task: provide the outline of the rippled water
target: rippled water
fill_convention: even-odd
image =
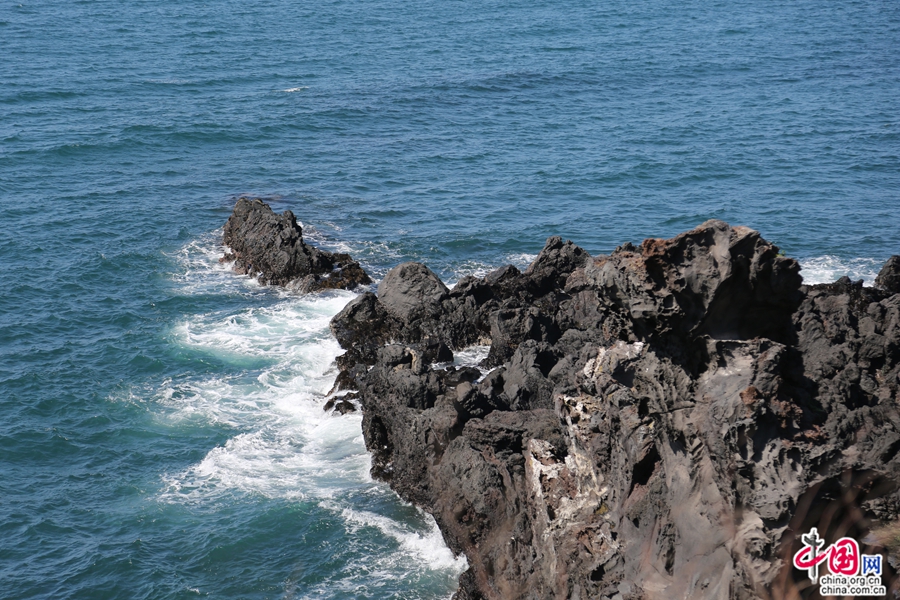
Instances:
[[[276,210],[291,208],[304,223],[306,237],[330,249],[349,251],[378,277],[402,260],[423,260],[448,282],[510,262],[525,266],[550,235],[561,234],[596,254],[648,236],[668,237],[714,217],[753,227],[801,261],[807,281],[829,281],[846,274],[871,281],[885,258],[900,251],[900,8],[895,2],[597,3],[425,2],[50,1],[9,3],[0,8],[0,204],[6,232],[0,246],[0,591],[3,598],[448,598],[464,564],[443,547],[432,520],[370,479],[357,416],[329,417],[321,409],[339,349],[328,333],[327,322],[353,295],[345,292],[302,298],[259,286],[219,265],[221,228],[239,194],[264,195]]]

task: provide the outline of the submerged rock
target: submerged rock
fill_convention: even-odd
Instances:
[[[238,198],[233,212],[224,227],[224,244],[232,250],[221,260],[234,262],[235,272],[255,276],[263,284],[287,286],[296,291],[306,293],[324,289],[351,289],[372,283],[370,278],[355,260],[346,254],[326,252],[304,243],[301,229],[290,209],[279,215],[275,214],[261,199]]]
[[[337,388],[358,390],[366,443],[373,456],[372,471],[401,495],[434,515],[452,551],[466,554],[470,568],[461,576],[456,599],[719,598],[755,598],[794,584],[789,562],[798,535],[817,525],[824,536],[842,532],[861,539],[871,521],[888,521],[900,514],[900,416],[897,393],[900,373],[900,298],[889,275],[880,278],[881,290],[844,281],[822,286],[802,286],[799,265],[750,229],[710,221],[670,240],[647,240],[639,247],[627,243],[608,256],[592,257],[573,244],[553,237],[525,273],[508,266],[479,279],[468,277],[449,290],[424,264],[406,263],[389,272],[376,293],[362,294],[332,320],[332,330],[344,349]],[[455,350],[478,343],[492,346],[482,369],[445,367]],[[836,508],[849,522],[831,522]]]

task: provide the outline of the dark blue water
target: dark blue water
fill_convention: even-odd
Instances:
[[[220,230],[238,194],[264,195],[276,210],[293,209],[318,244],[350,251],[378,276],[400,260],[423,260],[449,281],[509,262],[525,265],[550,235],[563,234],[595,254],[648,236],[668,237],[713,217],[753,227],[801,261],[808,281],[825,281],[846,274],[871,280],[883,260],[900,250],[900,6],[895,2],[752,1],[735,3],[607,2],[234,2],[48,0],[0,6],[0,397],[0,593],[2,598],[447,598],[464,563],[445,550],[431,520],[370,479],[357,416],[329,417],[321,409],[339,349],[328,333],[327,320],[353,296],[347,292],[302,299],[258,286],[218,265]]]

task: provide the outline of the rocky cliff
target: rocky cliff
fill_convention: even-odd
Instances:
[[[375,293],[363,293],[332,320],[332,330],[346,352],[339,360],[338,387],[359,391],[365,440],[373,456],[373,475],[387,481],[400,495],[434,515],[451,549],[465,554],[471,567],[461,576],[457,599],[731,598],[776,597],[802,583],[784,564],[796,546],[794,536],[817,524],[824,535],[863,536],[871,524],[894,520],[900,512],[900,410],[900,258],[893,257],[871,289],[845,279],[829,285],[802,286],[799,265],[751,229],[710,221],[670,240],[650,239],[595,258],[574,244],[552,237],[525,273],[509,265],[482,278],[466,277],[449,290],[424,264],[403,263],[388,273]],[[479,366],[451,365],[455,350],[478,344],[491,347]]]

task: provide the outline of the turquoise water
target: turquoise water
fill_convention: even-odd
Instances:
[[[829,281],[845,273],[871,281],[883,260],[900,251],[900,5],[894,2],[625,3],[400,2],[60,1],[6,3],[0,9],[0,259],[0,598],[448,598],[465,563],[449,554],[431,520],[370,479],[357,416],[331,417],[321,411],[339,349],[328,334],[327,321],[353,296],[349,292],[302,298],[259,286],[219,265],[221,228],[239,194],[264,195],[276,210],[293,209],[317,244],[350,252],[378,277],[400,260],[423,260],[449,282],[506,263],[527,264],[549,235],[563,234],[595,254],[649,236],[668,237],[713,217],[754,227],[801,261],[807,281]]]

